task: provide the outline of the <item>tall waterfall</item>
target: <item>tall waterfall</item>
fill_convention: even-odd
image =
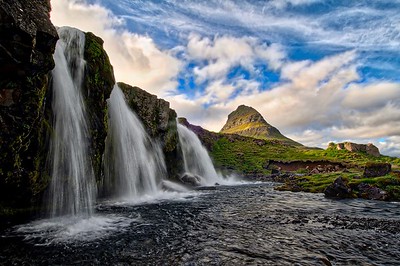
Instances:
[[[85,114],[85,107],[81,93],[85,67],[85,62],[83,58],[85,41],[85,36],[83,32],[69,27],[63,27],[58,29],[58,33],[60,38],[56,46],[56,50],[54,55],[55,67],[52,73],[52,98],[53,120],[53,132],[50,147],[49,160],[51,173],[51,181],[49,194],[50,202],[50,217],[65,215],[90,215],[92,212],[92,206],[96,191],[93,171],[88,154],[88,129]]]
[[[195,175],[199,176],[201,179],[201,185],[214,185],[215,183],[219,183],[223,180],[217,173],[214,167],[210,157],[207,151],[200,141],[196,134],[183,125],[178,124],[178,130],[179,138],[183,153],[184,161],[185,172]]]
[[[160,182],[166,177],[166,167],[162,151],[160,147],[157,143],[153,143],[147,134],[141,122],[127,104],[123,93],[119,87],[115,85],[108,101],[109,121],[109,129],[107,139],[105,155],[105,181],[103,186],[110,195],[125,198],[134,199],[144,195],[155,194],[160,188]]]

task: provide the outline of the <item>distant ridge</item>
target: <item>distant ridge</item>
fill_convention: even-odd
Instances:
[[[286,144],[290,145],[299,146],[303,145],[292,140],[281,134],[279,130],[268,123],[258,111],[251,107],[243,105],[240,105],[237,109],[228,115],[228,119],[226,123],[221,130],[220,133],[231,134],[235,134],[261,139],[266,139],[277,140],[281,141]]]

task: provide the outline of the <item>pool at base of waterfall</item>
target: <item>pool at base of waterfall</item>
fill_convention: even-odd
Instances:
[[[400,261],[400,203],[360,200],[336,200],[325,199],[322,194],[297,193],[275,191],[272,183],[257,183],[234,186],[217,186],[215,190],[203,190],[146,202],[135,203],[106,201],[97,205],[95,216],[83,221],[51,221],[45,220],[23,225],[16,225],[0,232],[0,264],[9,265],[69,265],[73,264],[94,265],[329,265],[397,265]]]

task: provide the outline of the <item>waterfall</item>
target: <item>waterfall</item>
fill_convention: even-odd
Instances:
[[[85,37],[84,33],[76,29],[66,27],[58,28],[58,33],[60,38],[56,46],[54,57],[55,63],[55,67],[52,73],[52,99],[53,121],[53,131],[52,138],[50,142],[50,151],[48,159],[50,166],[51,183],[49,192],[50,206],[50,217],[66,215],[91,215],[93,202],[96,191],[93,171],[88,154],[88,129],[85,114],[85,107],[81,93],[85,67],[85,62],[83,58],[85,41]]]
[[[161,189],[161,181],[165,179],[166,173],[166,168],[163,154],[159,144],[151,141],[141,122],[127,104],[123,93],[119,87],[115,85],[108,100],[109,124],[105,155],[105,180],[103,186],[107,194],[128,199],[136,199],[144,195],[154,194]]]
[[[179,138],[183,153],[184,161],[185,172],[194,175],[201,177],[201,185],[214,185],[215,183],[219,183],[223,180],[217,173],[214,167],[210,157],[207,151],[200,141],[196,134],[190,130],[186,127],[178,123],[178,130]]]

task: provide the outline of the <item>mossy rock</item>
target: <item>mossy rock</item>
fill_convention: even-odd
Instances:
[[[85,34],[85,47],[84,56],[86,63],[85,77],[83,87],[84,89],[83,94],[88,113],[89,127],[89,131],[91,138],[91,159],[97,180],[100,180],[102,173],[102,155],[105,149],[105,139],[107,135],[108,119],[107,108],[107,104],[106,100],[110,97],[111,92],[115,84],[115,79],[112,66],[108,56],[103,47],[103,40],[92,33],[89,32]]]

